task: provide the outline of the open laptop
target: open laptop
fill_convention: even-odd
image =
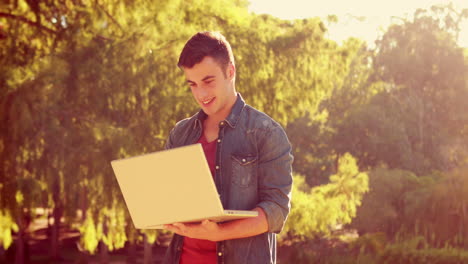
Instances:
[[[137,229],[160,229],[165,224],[180,222],[199,222],[206,219],[218,222],[258,216],[258,212],[254,211],[224,210],[222,205],[201,145],[196,144],[148,154],[129,158],[111,161],[111,164],[133,222]]]

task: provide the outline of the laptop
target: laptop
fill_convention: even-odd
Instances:
[[[201,144],[196,144],[152,153],[139,156],[111,161],[111,164],[135,228],[140,229],[162,229],[164,224],[200,222],[205,219],[220,222],[258,216],[258,211],[224,210],[206,159]]]

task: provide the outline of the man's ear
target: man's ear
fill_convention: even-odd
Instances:
[[[236,73],[236,69],[234,65],[231,63],[230,62],[227,68],[227,75],[229,79],[233,79],[234,78]]]

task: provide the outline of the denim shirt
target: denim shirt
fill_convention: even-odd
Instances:
[[[290,209],[290,204],[292,181],[292,163],[293,159],[291,145],[282,127],[268,116],[246,104],[239,93],[237,99],[228,117],[219,123],[219,132],[217,141],[215,183],[224,209],[243,210],[250,210],[256,207],[260,207],[264,210],[268,224],[268,232],[250,237],[217,242],[218,264],[253,264],[276,263],[276,234],[282,230]],[[170,134],[166,144],[167,149],[196,143],[203,132],[203,121],[207,116],[201,109],[196,115],[178,122]],[[178,264],[183,244],[183,237],[175,233],[162,263]]]

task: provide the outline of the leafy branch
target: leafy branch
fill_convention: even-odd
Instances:
[[[24,17],[8,13],[2,12],[0,12],[0,17],[4,17],[13,19],[18,20],[32,26],[36,27],[41,30],[51,34],[58,34],[58,32],[45,26],[41,24],[28,19]]]

